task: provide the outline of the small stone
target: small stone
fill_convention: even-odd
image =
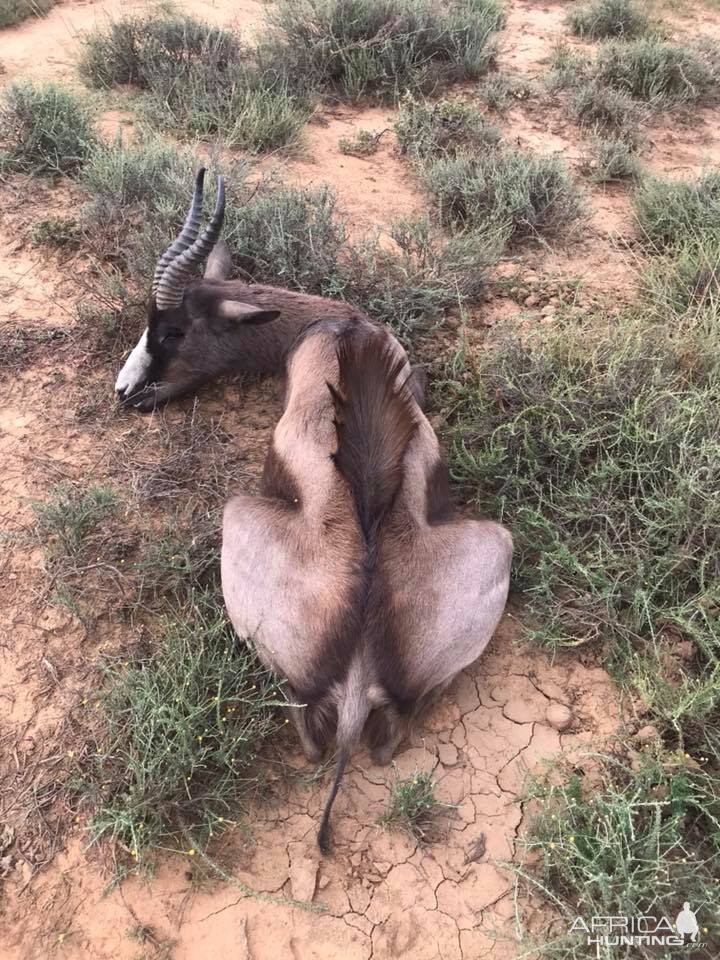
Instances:
[[[318,883],[318,889],[322,890],[326,889],[331,882],[329,877],[321,877]]]
[[[302,851],[302,843],[289,843],[290,853],[290,869],[289,873],[292,897],[296,900],[303,901],[312,901],[315,893],[319,863]]]
[[[645,743],[658,738],[659,734],[657,728],[653,725],[648,724],[639,729],[635,735],[635,740],[641,743]]]
[[[559,731],[563,731],[567,729],[571,723],[573,718],[571,710],[563,704],[554,702],[550,705],[546,712],[546,719],[549,725]]]
[[[375,873],[369,873],[365,875],[365,880],[372,884],[377,884],[382,882],[383,878],[379,874]]]
[[[38,624],[43,631],[52,632],[66,628],[71,623],[71,619],[69,615],[53,607],[48,607],[43,612],[38,620]]]
[[[524,303],[525,307],[533,307],[537,306],[539,302],[539,298],[536,295],[532,294],[525,298]]]
[[[543,307],[541,311],[542,316],[547,317],[555,315],[555,306],[549,303]]]
[[[457,762],[458,756],[457,748],[452,743],[439,743],[437,749],[438,757],[441,763],[445,766],[452,766]]]

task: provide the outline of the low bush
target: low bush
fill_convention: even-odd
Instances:
[[[583,38],[594,40],[609,38],[630,38],[639,36],[648,30],[649,22],[646,13],[632,0],[591,0],[587,4],[571,8],[567,16],[567,21],[574,33]]]
[[[138,101],[138,110],[145,119],[156,126],[185,136],[205,138],[220,135],[229,146],[241,146],[253,151],[270,150],[295,144],[312,109],[311,104],[292,95],[285,82],[260,71],[253,52],[242,47],[234,34],[181,15],[164,14],[125,17],[87,35],[79,66],[81,75],[91,86],[106,87],[130,83],[146,92]]]
[[[640,166],[634,145],[625,139],[607,139],[600,137],[595,137],[586,164],[590,177],[596,182],[606,182],[639,177],[640,173]]]
[[[427,165],[421,173],[424,184],[437,201],[439,213],[443,221],[479,231],[506,230],[509,242],[532,237],[557,235],[582,215],[583,204],[580,192],[559,159],[552,156],[540,157],[518,150],[506,150],[474,155],[465,154],[454,157],[443,157]]]
[[[697,102],[717,88],[717,78],[708,59],[698,50],[653,38],[641,38],[627,43],[609,42],[600,46],[593,68],[593,74],[597,83],[619,89],[640,100],[664,107],[681,102]]]
[[[460,152],[481,151],[495,147],[500,141],[501,135],[496,125],[487,121],[471,102],[442,100],[432,103],[407,97],[401,102],[398,118],[395,123],[395,132],[402,152],[415,159],[426,159],[438,156],[449,155],[453,156]]]
[[[583,918],[589,930],[592,917],[654,917],[645,926],[651,932],[663,916],[673,925],[684,901],[689,901],[700,926],[701,951],[714,956],[720,946],[720,931],[710,905],[715,902],[720,861],[720,799],[716,777],[701,768],[706,764],[677,753],[651,752],[632,768],[623,757],[608,755],[595,757],[601,780],[590,789],[581,776],[564,767],[553,771],[554,777],[534,781],[526,794],[536,812],[524,843],[528,864],[517,869],[519,886],[546,893],[565,918],[551,942],[543,945],[543,954],[553,960],[585,960],[589,951],[588,938],[602,936],[602,931],[570,930],[576,917]],[[638,939],[631,949],[640,960],[651,960],[657,955],[654,946]],[[667,927],[662,927],[658,935],[667,935]]]
[[[2,164],[8,169],[15,169],[38,174],[53,174],[57,173],[76,174],[87,161],[97,142],[90,112],[85,104],[77,95],[52,83],[36,84],[29,82],[16,82],[5,88],[0,97],[0,144],[7,153]]]
[[[690,243],[706,234],[720,235],[720,171],[709,170],[694,181],[652,177],[644,177],[634,196],[635,217],[642,239],[655,250],[662,250],[674,246]]]
[[[350,101],[363,99],[396,100],[406,91],[429,92],[449,82],[476,78],[486,71],[495,55],[494,35],[503,23],[504,13],[496,0],[456,0],[444,9],[427,0],[280,0],[269,14],[270,29],[261,44],[259,54],[262,67],[287,80],[288,86],[297,91],[319,90]]]
[[[20,22],[32,16],[38,17],[46,15],[55,5],[56,0],[1,0],[0,5],[0,28],[8,27]]]
[[[705,313],[702,320],[654,311],[652,321],[633,319],[596,330],[565,328],[529,344],[505,337],[470,365],[463,379],[452,378],[444,387],[446,404],[455,411],[449,464],[453,478],[484,513],[505,519],[515,535],[515,585],[525,591],[536,638],[552,646],[591,644],[614,669],[619,682],[636,688],[653,712],[658,726],[681,745],[686,738],[707,748],[707,738],[717,736],[708,721],[720,707],[720,549],[720,491],[716,464],[720,462],[720,362],[716,346],[719,316]],[[665,679],[677,645],[683,642],[692,652],[687,664]]]
[[[84,773],[84,791],[94,810],[90,826],[93,840],[110,839],[121,843],[137,862],[153,848],[184,844],[186,854],[193,856],[194,848],[187,849],[188,835],[201,845],[238,815],[238,802],[257,792],[263,777],[255,756],[262,745],[283,723],[275,709],[284,701],[280,686],[259,663],[252,648],[236,638],[223,613],[221,598],[212,593],[196,593],[164,619],[161,636],[151,658],[108,661],[104,667],[106,689],[99,699],[100,710],[92,761]]]

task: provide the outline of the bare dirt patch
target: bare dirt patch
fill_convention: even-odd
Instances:
[[[10,928],[6,944],[20,957],[41,957],[60,938],[65,957],[135,958],[138,946],[127,933],[142,926],[150,943],[173,945],[171,955],[179,960],[198,956],[198,951],[234,950],[246,944],[247,955],[259,959],[281,956],[354,957],[514,957],[517,949],[512,878],[496,861],[511,859],[524,814],[517,796],[526,774],[561,751],[577,753],[581,770],[583,746],[608,736],[619,722],[618,704],[612,681],[602,669],[583,665],[570,655],[551,665],[541,652],[513,649],[514,621],[507,617],[481,664],[458,678],[448,695],[430,711],[415,744],[406,745],[395,761],[400,776],[429,767],[439,758],[437,799],[453,805],[439,824],[439,839],[426,847],[406,833],[388,831],[376,825],[389,796],[388,771],[358,757],[337,802],[334,854],[322,860],[313,844],[317,818],[324,796],[324,783],[303,783],[307,765],[295,747],[289,744],[282,759],[298,773],[297,779],[279,775],[268,798],[223,839],[216,854],[228,871],[262,895],[311,901],[322,913],[246,897],[230,884],[197,880],[199,863],[192,856],[170,857],[149,881],[133,878],[107,894],[102,862],[82,851],[79,828],[72,829],[64,851],[19,897],[14,882],[8,891]],[[570,706],[573,724],[561,734],[548,721],[548,709],[559,702]],[[532,929],[544,922],[541,904],[523,904],[525,923]]]

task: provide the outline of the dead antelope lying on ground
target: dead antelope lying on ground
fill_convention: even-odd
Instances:
[[[221,575],[226,604],[237,634],[251,638],[265,664],[288,679],[293,699],[305,707],[291,709],[306,756],[315,762],[335,743],[338,756],[334,779],[317,834],[322,851],[328,847],[328,818],[348,758],[365,731],[374,761],[387,764],[406,730],[406,723],[483,652],[502,614],[508,590],[512,539],[498,523],[455,518],[450,506],[447,479],[436,436],[407,385],[409,369],[404,354],[387,330],[362,323],[324,320],[306,329],[289,357],[284,412],[276,428],[266,460],[259,497],[238,494],[225,508]]]
[[[175,397],[191,391],[224,374],[242,372],[281,374],[288,351],[305,326],[321,318],[346,322],[358,320],[370,323],[368,316],[350,304],[273,287],[227,279],[231,269],[230,251],[219,239],[225,212],[225,195],[222,177],[217,177],[217,197],[214,213],[203,233],[199,234],[205,169],[199,170],[190,207],[181,233],[158,260],[147,310],[147,328],[118,375],[115,387],[120,402],[147,412]],[[202,279],[192,272],[208,258]]]

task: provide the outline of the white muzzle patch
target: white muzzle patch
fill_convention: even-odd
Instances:
[[[129,396],[141,389],[146,385],[148,373],[150,369],[152,358],[147,348],[148,330],[146,329],[137,344],[128,357],[117,378],[115,386],[116,392]]]

